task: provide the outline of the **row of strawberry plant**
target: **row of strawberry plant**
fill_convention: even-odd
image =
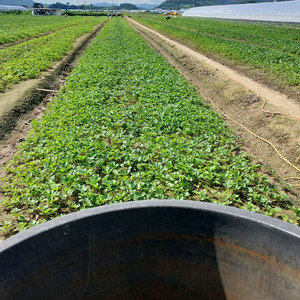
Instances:
[[[168,21],[161,18],[135,17],[136,20],[148,26],[182,42],[191,46],[207,55],[217,56],[220,60],[226,60],[236,64],[245,65],[264,72],[271,80],[275,81],[280,85],[285,85],[300,86],[300,57],[298,51],[299,38],[294,35],[295,39],[291,40],[289,44],[278,41],[276,35],[272,35],[272,37],[267,39],[260,39],[258,35],[256,42],[247,38],[248,34],[247,31],[241,38],[239,23],[235,22],[235,29],[231,27],[231,33],[226,36],[225,31],[220,29],[213,31],[207,27],[198,27],[199,23],[195,22],[195,27],[191,25],[194,19],[187,22],[184,18],[176,19]],[[289,49],[275,46],[280,44],[289,45]],[[225,21],[212,21],[219,22],[219,26],[222,27]],[[262,32],[268,26],[264,25],[261,29]],[[185,25],[193,28],[182,27],[181,22]],[[202,20],[202,22],[212,22],[209,20]],[[250,28],[252,29],[251,24],[247,24]],[[296,33],[300,30],[294,29]],[[289,28],[285,28],[288,33]],[[268,43],[271,39],[273,43]],[[254,33],[253,39],[256,38]],[[212,27],[217,29],[217,26]]]
[[[75,26],[58,31],[49,35],[40,37],[5,49],[0,49],[0,91],[3,91],[7,87],[22,80],[36,78],[43,70],[47,70],[56,61],[58,61],[72,49],[74,41],[81,36],[92,31],[95,25],[105,21],[106,17],[101,18],[92,18],[83,23],[78,24]]]
[[[42,33],[60,29],[77,24],[78,23],[83,22],[87,20],[86,18],[78,17],[67,18],[55,16],[43,16],[21,15],[10,15],[0,14],[0,45],[17,41],[21,39],[30,38]]]
[[[225,20],[217,20],[197,18],[179,17],[179,19],[171,19],[168,21],[168,25],[179,26],[187,30],[193,30],[208,34],[209,35],[216,36],[225,39],[231,39],[250,44],[264,47],[269,49],[272,48],[293,55],[300,55],[299,41],[300,43],[299,27],[293,27],[289,28],[276,26],[273,24],[257,23],[241,22]],[[152,21],[166,23],[166,20],[160,16],[147,15],[146,18]]]
[[[262,172],[259,165],[251,163],[251,159],[244,153],[240,151],[238,140],[226,126],[221,117],[211,109],[197,94],[193,87],[155,51],[149,48],[139,35],[122,18],[112,18],[107,24],[91,46],[86,50],[77,67],[68,78],[66,84],[48,108],[42,120],[33,122],[31,131],[26,141],[21,144],[19,151],[7,168],[7,175],[3,189],[6,194],[5,206],[18,219],[20,228],[25,228],[70,212],[116,202],[159,198],[188,199],[231,205],[275,216],[286,218],[280,208],[289,208],[287,196],[279,193],[277,189]],[[296,223],[296,217],[292,211],[289,219]]]

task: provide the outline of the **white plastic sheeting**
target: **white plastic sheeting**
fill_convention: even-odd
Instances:
[[[5,5],[0,5],[0,11],[8,11],[13,10],[24,11],[28,11],[25,7],[21,6],[17,6]]]
[[[189,9],[183,13],[183,16],[190,17],[218,18],[230,19],[249,20],[265,21],[284,22],[295,22],[300,23],[300,0],[296,1],[273,2],[257,3],[242,4],[232,5],[225,5],[209,6],[197,7]]]

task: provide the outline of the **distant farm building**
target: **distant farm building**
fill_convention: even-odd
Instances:
[[[190,17],[214,18],[225,19],[251,20],[258,21],[286,22],[293,22],[300,23],[300,0],[296,1],[273,2],[257,3],[240,4],[230,5],[223,5],[209,6],[197,7],[189,9],[183,13],[183,16]]]
[[[32,15],[55,15],[60,16],[62,15],[62,11],[61,9],[47,8],[35,8],[31,9],[32,11]]]

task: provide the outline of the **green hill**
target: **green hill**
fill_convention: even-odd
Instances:
[[[266,2],[271,2],[271,0],[166,0],[158,6],[159,8],[163,9],[172,10],[176,10],[182,8],[188,8],[200,6],[220,5],[233,4],[245,3]]]

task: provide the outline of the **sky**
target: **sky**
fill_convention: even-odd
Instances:
[[[140,4],[144,3],[153,4],[159,4],[165,1],[163,0],[112,0],[86,0],[86,4],[88,5],[91,4],[104,2],[111,3],[111,2],[116,3],[125,3]],[[64,4],[66,4],[66,2],[69,2],[71,4],[78,5],[78,0],[40,0],[35,2],[40,2],[46,4],[51,4],[56,2],[60,2]],[[80,5],[85,4],[85,0],[79,0],[79,3]]]

